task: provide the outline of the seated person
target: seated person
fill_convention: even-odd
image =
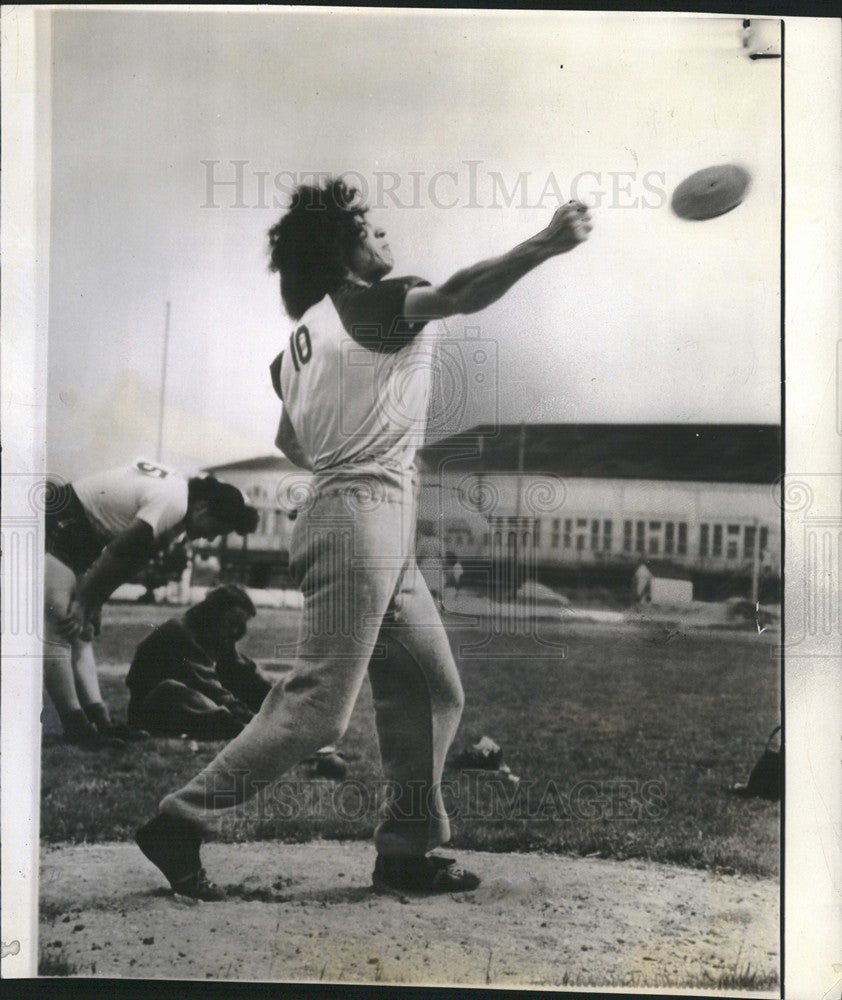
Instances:
[[[171,619],[159,626],[138,645],[126,680],[130,693],[128,723],[164,735],[186,735],[199,739],[229,739],[239,734],[258,709],[273,683],[261,673],[253,661],[239,653],[235,643],[245,635],[247,623],[257,612],[247,593],[241,587],[226,585],[210,591],[202,602],[187,610],[181,618]]]
[[[163,735],[185,735],[204,740],[230,739],[237,735],[258,711],[273,682],[262,673],[254,662],[237,650],[236,643],[245,636],[247,623],[257,612],[246,591],[235,585],[223,585],[209,592],[201,603],[189,609],[181,618],[169,620],[158,627],[138,645],[126,681],[130,694],[128,724]],[[334,746],[325,746],[309,759],[315,776],[339,781],[348,772],[344,757]]]

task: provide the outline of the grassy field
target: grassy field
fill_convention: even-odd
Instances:
[[[502,746],[506,763],[521,780],[518,786],[483,772],[446,771],[445,793],[453,818],[453,846],[484,850],[545,851],[616,858],[641,858],[727,872],[774,876],[778,869],[779,805],[735,798],[726,791],[734,781],[744,780],[779,717],[779,666],[773,655],[775,637],[748,632],[576,625],[547,634],[565,650],[537,647],[534,638],[499,636],[480,652],[465,649],[476,643],[477,634],[466,628],[449,628],[468,700],[454,750],[485,734]],[[153,814],[160,797],[188,779],[217,752],[219,744],[160,739],[109,751],[83,751],[46,737],[43,752],[41,836],[49,842],[129,839],[138,824]],[[271,796],[223,825],[222,839],[369,838],[376,820],[379,768],[370,694],[366,684],[341,747],[351,765],[348,780],[338,785],[312,778],[303,764]],[[171,609],[109,605],[98,647],[105,695],[117,718],[123,715],[128,695],[121,677],[136,643],[158,622],[173,613]],[[276,648],[295,639],[297,614],[285,611],[260,611],[242,648],[280,674],[284,657]]]

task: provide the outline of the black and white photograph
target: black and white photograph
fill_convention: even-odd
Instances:
[[[821,123],[838,123],[839,22],[746,14],[297,7],[83,7],[3,8],[3,35],[21,75],[4,68],[4,125],[25,165],[4,182],[4,260],[3,696],[3,977],[219,982],[831,998],[842,990],[839,829],[840,468],[839,173]],[[789,112],[827,65],[835,71],[812,125]],[[831,231],[826,284],[816,275]]]

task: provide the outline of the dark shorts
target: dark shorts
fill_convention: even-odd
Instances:
[[[98,534],[89,520],[77,495],[71,486],[67,485],[56,491],[48,501],[45,517],[46,551],[71,569],[78,575],[84,573],[98,557],[106,543]]]

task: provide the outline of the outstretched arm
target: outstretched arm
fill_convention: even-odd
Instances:
[[[459,271],[441,285],[418,287],[409,290],[406,296],[404,314],[407,318],[425,318],[474,313],[497,301],[519,280],[544,261],[573,249],[586,239],[592,227],[588,210],[582,203],[571,201],[558,209],[545,229],[505,254],[479,263]]]

